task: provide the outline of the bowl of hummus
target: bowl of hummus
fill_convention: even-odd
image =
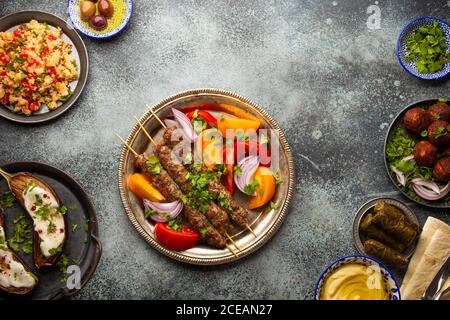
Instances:
[[[400,291],[397,283],[394,277],[388,269],[381,263],[370,257],[362,255],[353,255],[340,258],[334,261],[323,271],[318,280],[316,286],[314,296],[316,300],[400,300]]]

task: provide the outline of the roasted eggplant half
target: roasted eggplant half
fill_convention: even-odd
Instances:
[[[3,210],[0,207],[0,291],[3,291],[9,294],[18,295],[26,295],[35,289],[38,283],[38,279],[32,272],[28,265],[8,247],[6,238],[4,218]]]
[[[27,212],[33,220],[33,249],[34,262],[37,268],[47,267],[55,265],[61,256],[64,245],[67,239],[67,223],[65,215],[67,209],[61,206],[61,202],[58,196],[51,186],[40,179],[28,173],[18,173],[13,175],[6,173],[0,169],[0,174],[4,176],[7,180],[10,188],[18,202]]]

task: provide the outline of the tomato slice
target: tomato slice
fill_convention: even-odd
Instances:
[[[168,248],[174,250],[179,251],[183,251],[189,249],[193,247],[197,244],[200,239],[200,234],[196,231],[186,226],[183,226],[180,231],[171,230],[166,223],[157,222],[154,230],[155,236],[159,243]]]

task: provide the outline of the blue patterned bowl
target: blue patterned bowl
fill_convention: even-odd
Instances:
[[[450,25],[446,22],[438,18],[426,16],[414,20],[407,24],[401,31],[397,40],[397,57],[402,67],[408,72],[414,76],[420,79],[427,80],[435,80],[440,79],[450,74],[450,63],[448,63],[439,71],[435,73],[427,74],[421,74],[417,69],[414,62],[406,62],[405,55],[407,51],[406,44],[407,39],[409,39],[413,33],[417,31],[418,28],[428,26],[435,22],[439,22],[439,27],[443,30],[446,36],[446,43],[450,49]]]
[[[114,8],[114,12],[111,18],[107,18],[107,27],[103,30],[97,31],[91,28],[87,22],[81,19],[79,5],[84,0],[68,0],[68,15],[73,26],[81,33],[91,38],[98,39],[105,39],[110,38],[120,33],[128,24],[132,16],[133,8],[133,0],[110,0]]]
[[[372,266],[376,268],[375,270],[379,271],[385,282],[387,283],[390,290],[389,294],[390,298],[389,300],[400,300],[400,290],[398,285],[394,277],[388,269],[380,262],[370,257],[362,255],[352,255],[340,258],[332,262],[321,274],[316,284],[314,295],[315,300],[320,300],[321,293],[323,286],[324,281],[330,273],[334,271],[341,266],[346,264],[355,263],[362,264],[368,266]]]

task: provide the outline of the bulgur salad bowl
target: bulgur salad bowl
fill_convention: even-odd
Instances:
[[[55,118],[69,109],[75,102],[83,90],[88,74],[88,58],[86,49],[82,40],[71,25],[54,15],[38,11],[24,11],[3,17],[0,22],[0,116],[16,122],[25,123],[41,123]]]

